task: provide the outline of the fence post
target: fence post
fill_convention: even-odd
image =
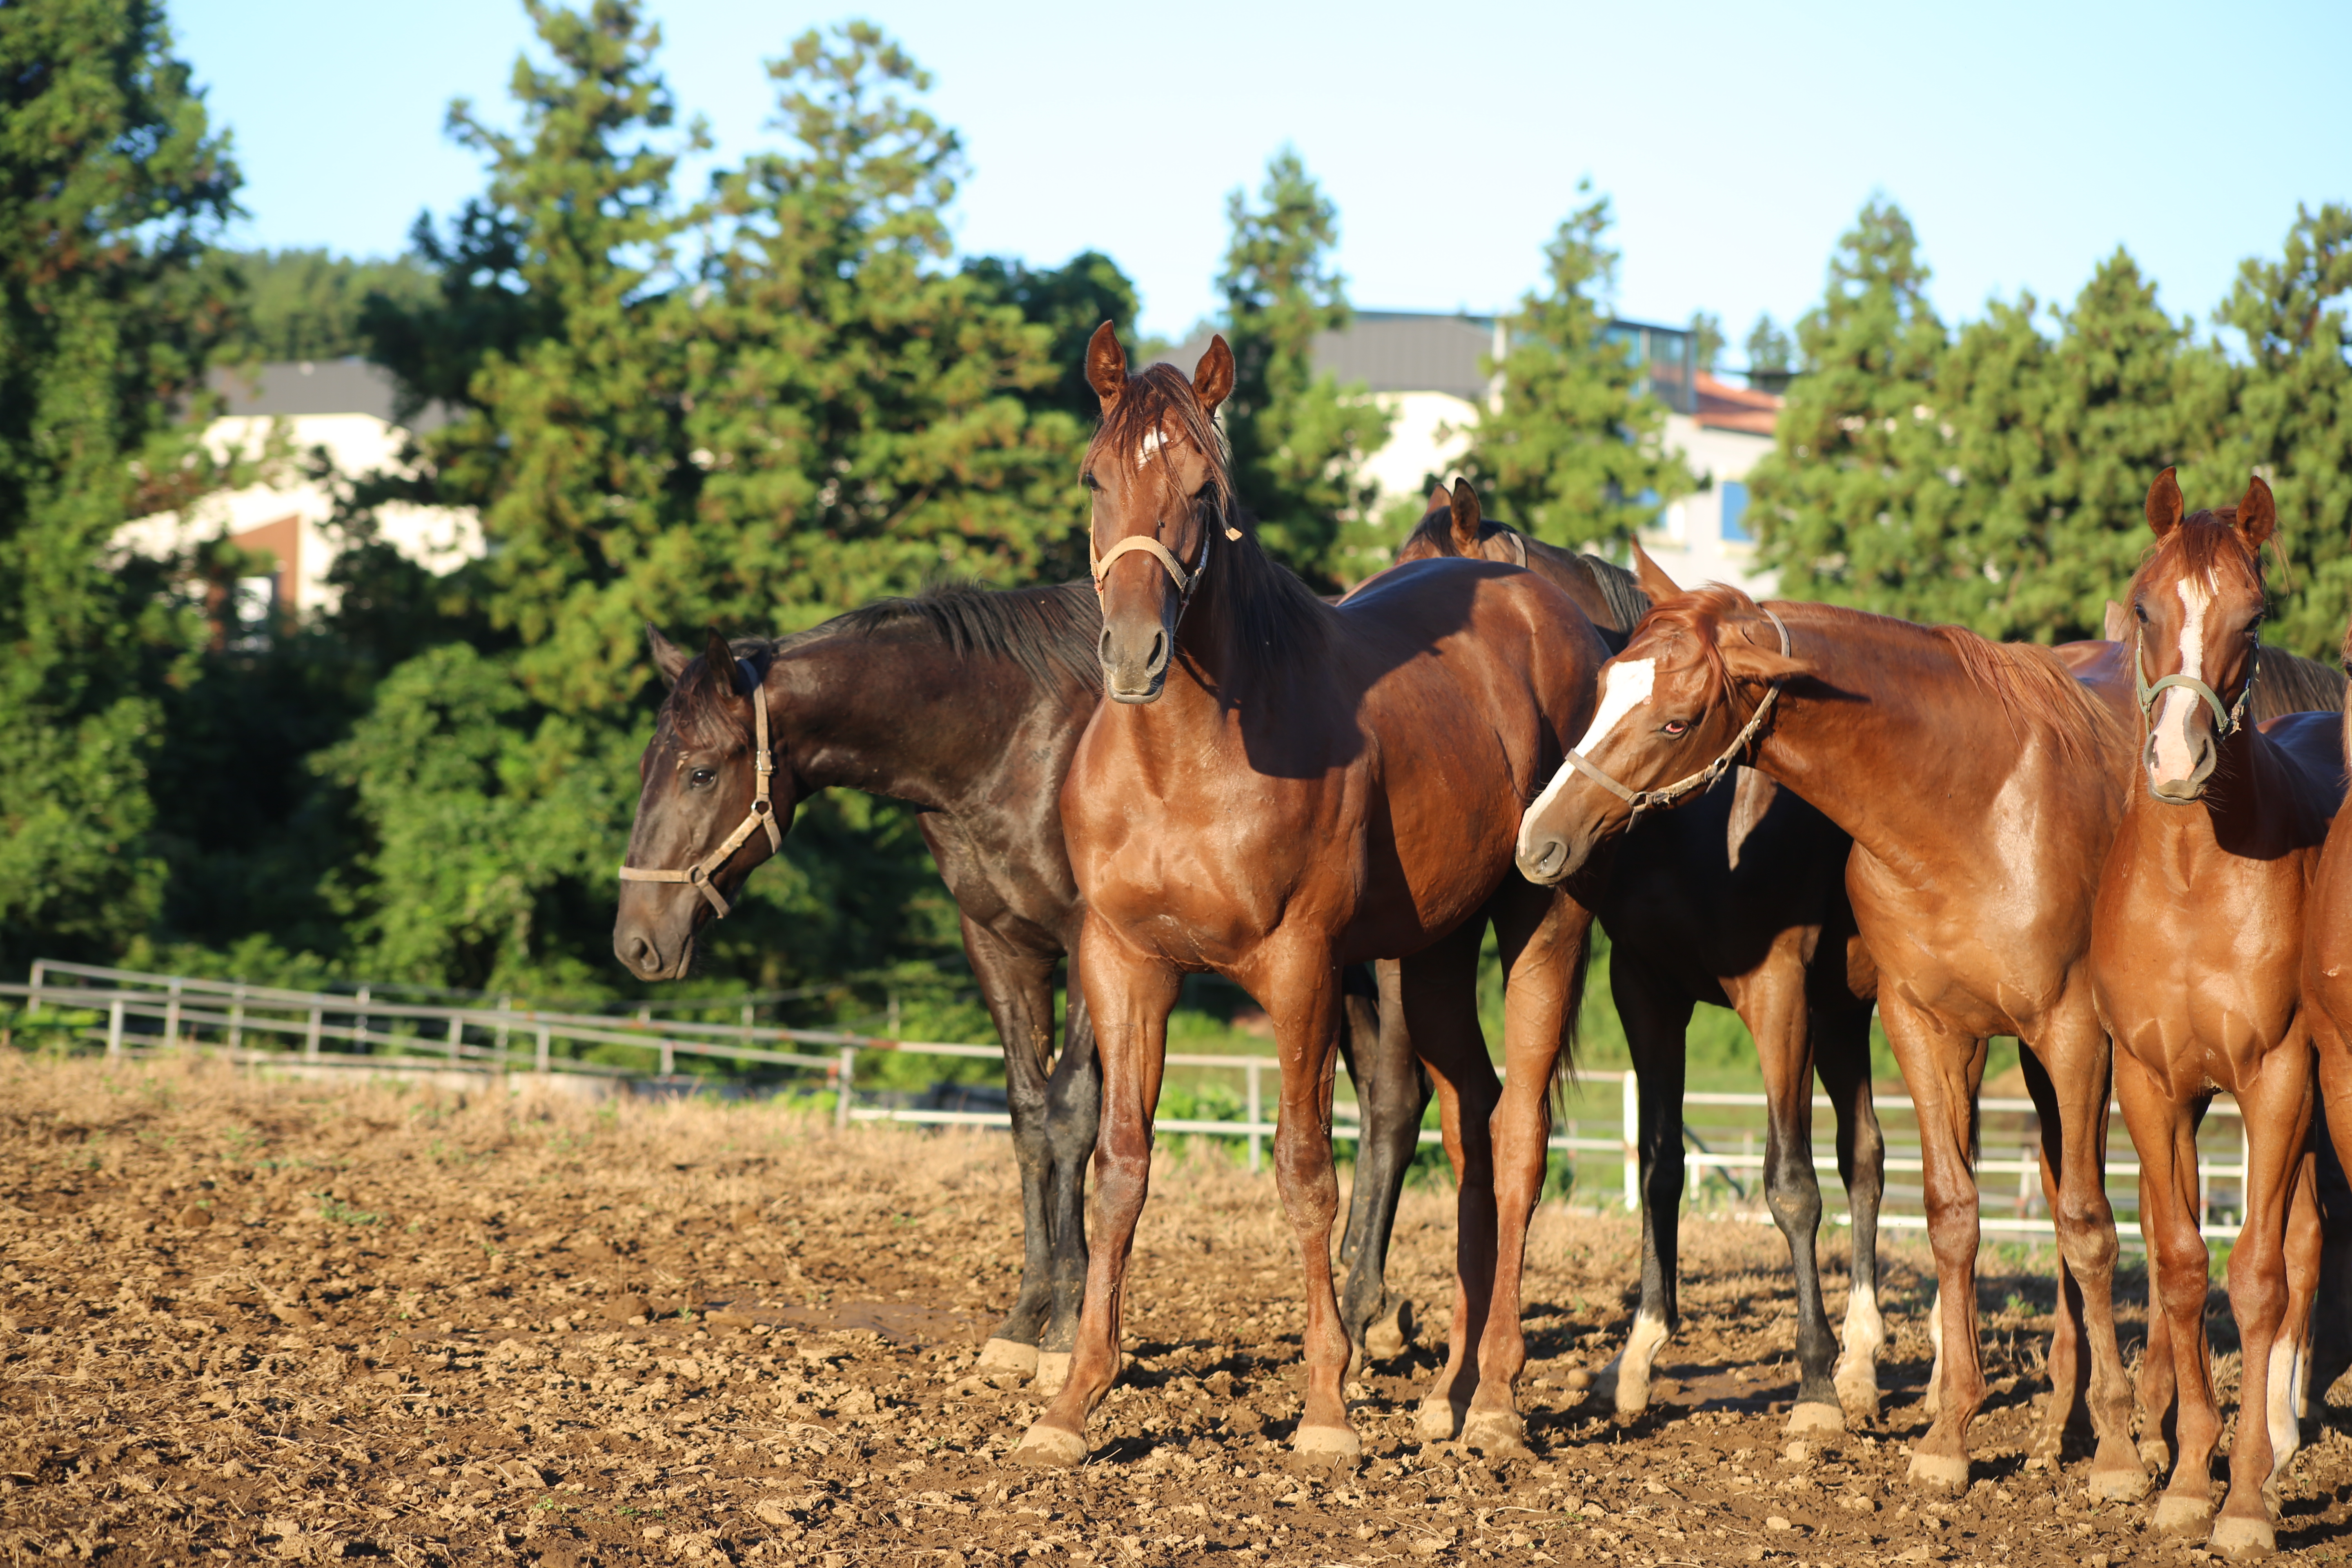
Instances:
[[[1639,1153],[1639,1089],[1637,1074],[1629,1069],[1623,1073],[1622,1083],[1622,1131],[1624,1154],[1623,1172],[1624,1202],[1627,1212],[1638,1212],[1641,1205]]]
[[[666,1079],[675,1075],[674,1043],[665,1037],[659,1046],[659,1075]]]
[[[372,1051],[372,1047],[365,1037],[369,1032],[369,1018],[363,1010],[353,1016],[353,1034],[351,1041],[355,1049]],[[356,1000],[362,1009],[370,999],[370,988],[365,983],[357,987]]]
[[[304,1050],[304,1057],[309,1059],[315,1059],[320,1056],[322,1018],[322,1008],[314,1005],[309,1012]]]
[[[37,1014],[41,1006],[45,978],[46,961],[36,960],[31,966],[29,978],[28,1010]]]
[[[461,1055],[463,1021],[462,1014],[453,1011],[448,1022],[446,1047],[447,1055],[452,1064],[458,1062]]]
[[[1246,1068],[1246,1112],[1250,1129],[1248,1135],[1248,1168],[1254,1174],[1261,1168],[1261,1135],[1258,1129],[1261,1117],[1261,1068],[1259,1062],[1252,1059]]]
[[[171,979],[168,988],[164,1036],[164,1043],[168,1048],[179,1045],[182,979],[175,976]]]
[[[503,1019],[496,1027],[496,1047],[499,1056],[503,1059],[509,1047],[509,1026]],[[500,996],[498,1008],[502,1015],[510,1012],[512,1007],[511,996]]]
[[[839,1088],[835,1113],[836,1129],[845,1129],[849,1126],[856,1055],[856,1047],[844,1046],[840,1048],[837,1076]]]
[[[550,1027],[543,1020],[537,1026],[535,1060],[535,1071],[542,1075],[549,1073],[551,1051]]]
[[[124,1002],[119,997],[110,1002],[107,1043],[107,1054],[110,1058],[118,1058],[121,1055],[122,1047],[124,1012]]]
[[[240,982],[233,990],[230,1012],[230,1022],[227,1039],[227,1047],[232,1054],[241,1049],[246,988]]]

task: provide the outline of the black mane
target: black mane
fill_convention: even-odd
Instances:
[[[1652,605],[1633,573],[1591,553],[1553,546],[1522,533],[1528,553],[1581,570],[1609,609],[1614,625],[1601,629],[1629,634]],[[1423,542],[1440,556],[1459,557],[1453,535],[1450,512],[1443,507],[1432,507],[1408,532],[1404,543]],[[1505,525],[1488,520],[1482,524],[1481,538],[1517,531]]]

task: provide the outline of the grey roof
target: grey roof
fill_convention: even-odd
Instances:
[[[225,398],[226,415],[242,416],[295,416],[310,415],[362,414],[394,423],[398,385],[389,370],[357,357],[328,361],[281,362],[213,370],[208,384]],[[447,422],[447,413],[438,405],[429,405],[408,423],[409,427],[424,433]]]

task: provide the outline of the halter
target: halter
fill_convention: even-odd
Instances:
[[[2225,707],[2214,689],[2199,679],[2177,672],[2149,682],[2144,673],[2144,629],[2136,632],[2133,667],[2138,704],[2146,720],[2153,726],[2155,706],[2163,690],[2176,687],[2192,691],[2208,704],[2213,713],[2217,730],[2216,740],[2224,740],[2243,723],[2259,668],[2259,642],[2252,647],[2246,679],[2235,704]]]
[[[648,869],[624,865],[617,870],[620,880],[663,883],[685,883],[693,886],[711,906],[717,918],[724,920],[731,909],[710,879],[756,829],[764,828],[772,852],[781,852],[782,834],[774,817],[770,791],[770,776],[773,769],[765,689],[744,660],[737,661],[754,680],[755,752],[756,784],[754,798],[744,818],[717,848],[686,869]]]
[[[1091,575],[1098,596],[1103,593],[1106,573],[1120,556],[1132,552],[1145,552],[1156,559],[1174,584],[1180,595],[1180,617],[1205,568],[1211,545],[1210,531],[1204,527],[1199,557],[1189,572],[1154,534],[1134,534],[1118,541],[1108,552],[1097,553],[1089,528],[1089,552]],[[1227,540],[1240,540],[1241,531],[1228,523],[1223,525]]]
[[[1717,759],[1699,771],[1657,789],[1636,791],[1628,789],[1572,748],[1566,754],[1566,762],[1582,773],[1630,804],[1633,820],[1645,811],[1671,806],[1688,795],[1710,788],[1738,759],[1762,730],[1783,684],[1775,679],[1745,725]],[[1779,616],[1765,606],[1758,606],[1779,632],[1782,658],[1790,658],[1792,648],[1790,633]]]

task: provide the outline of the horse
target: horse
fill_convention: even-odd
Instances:
[[[1215,972],[1237,981],[1270,1015],[1282,1060],[1276,1182],[1300,1249],[1306,1294],[1306,1394],[1294,1450],[1342,1458],[1361,1451],[1340,1397],[1349,1344],[1338,1323],[1327,1246],[1336,1197],[1328,1130],[1338,973],[1349,961],[1396,957],[1405,1025],[1438,1085],[1446,1147],[1461,1173],[1456,1290],[1448,1361],[1423,1405],[1422,1422],[1491,1454],[1527,1453],[1511,1387],[1526,1359],[1517,1304],[1525,1232],[1544,1176],[1549,1083],[1573,1019],[1591,914],[1570,896],[1512,877],[1512,840],[1519,810],[1590,711],[1603,647],[1589,621],[1560,591],[1525,572],[1475,562],[1428,562],[1393,572],[1331,607],[1265,553],[1240,508],[1213,415],[1234,386],[1232,352],[1215,337],[1191,376],[1164,364],[1133,374],[1108,322],[1090,341],[1087,372],[1104,411],[1081,475],[1094,500],[1089,549],[1102,601],[1105,695],[1062,786],[1063,823],[1086,909],[1076,968],[1094,1018],[1105,1087],[1096,1163],[1096,1237],[1069,1383],[1023,1436],[1015,1456],[1032,1464],[1078,1465],[1087,1458],[1087,1420],[1116,1378],[1128,1257],[1150,1180],[1150,1132],[1169,1012],[1185,973]],[[1507,1083],[1497,1100],[1475,1009],[1478,948],[1486,920],[1496,924],[1507,978]]]
[[[1638,1152],[1643,1236],[1639,1306],[1623,1346],[1592,1386],[1624,1418],[1647,1409],[1654,1360],[1676,1329],[1679,1206],[1685,1184],[1683,1131],[1684,1055],[1690,1015],[1698,1002],[1733,1007],[1755,1038],[1769,1105],[1764,1180],[1767,1203],[1789,1246],[1797,1285],[1799,1387],[1787,1428],[1792,1436],[1821,1436],[1879,1413],[1874,1362],[1885,1336],[1876,1298],[1876,1219],[1884,1187],[1884,1143],[1872,1100],[1869,1031],[1876,973],[1855,931],[1843,876],[1852,840],[1819,812],[1752,769],[1738,768],[1683,811],[1649,815],[1628,831],[1596,886],[1596,917],[1610,939],[1610,979],[1639,1086]],[[1441,488],[1395,554],[1399,563],[1455,555],[1520,564],[1554,583],[1580,605],[1615,655],[1652,601],[1681,591],[1636,544],[1634,574],[1584,553],[1552,546],[1483,518],[1475,490],[1458,479],[1450,493]],[[1852,1263],[1842,1351],[1823,1309],[1816,1243],[1822,1205],[1811,1152],[1811,1081],[1817,1070],[1836,1113],[1836,1154],[1853,1215]]]
[[[2153,1516],[2159,1531],[2210,1531],[2212,1548],[2232,1554],[2273,1549],[2275,1481],[2297,1447],[2304,1342],[2319,1274],[2320,1229],[2308,1144],[2313,1108],[2313,1046],[2303,1007],[2301,948],[2307,895],[2343,784],[2341,714],[2297,713],[2257,728],[2247,710],[2263,659],[2257,644],[2268,601],[2258,552],[2277,526],[2272,492],[2257,476],[2238,505],[2184,517],[2181,491],[2169,467],[2150,486],[2145,511],[2157,542],[2129,587],[2136,685],[2145,736],[2138,757],[2144,788],[2131,789],[2100,880],[2091,931],[2094,997],[2115,1044],[2116,1089],[2140,1164],[2140,1221],[2152,1265],[2150,1342],[2141,1368],[2141,1402],[2154,1429],[2168,1406],[2176,1410],[2177,1465]],[[2247,1136],[2243,1215],[2228,1280],[2243,1356],[2228,1503],[2215,1518],[2210,1461],[2221,1430],[2204,1321],[2210,1256],[2200,1231],[2197,1130],[2217,1089],[2236,1099]]]
[[[1522,821],[1517,858],[1529,878],[1549,882],[1574,873],[1634,817],[1676,805],[1743,758],[1810,802],[1854,839],[1845,879],[1858,930],[1878,969],[1878,1010],[1916,1111],[1939,1292],[1934,1423],[1911,1457],[1910,1477],[1927,1489],[1960,1489],[1969,1480],[1967,1432],[1985,1396],[1973,1287],[1979,1226],[1971,1149],[1988,1036],[2014,1034],[2042,1126],[2042,1155],[2064,1271],[2050,1362],[2053,1393],[2034,1458],[2053,1462],[2075,1406],[2082,1351],[2089,1349],[2088,1412],[2098,1441],[2089,1480],[2095,1494],[2122,1500],[2145,1496],[2148,1481],[2130,1439],[2131,1392],[2118,1352],[2111,1300],[2116,1237],[2101,1167],[2111,1062],[2087,976],[2091,902],[2118,816],[2130,745],[2122,727],[2128,694],[2082,685],[2048,648],[1991,644],[1958,627],[1927,627],[1830,605],[1755,602],[1735,589],[1714,585],[1658,603],[1603,672],[1599,715]]]
[[[1061,778],[1100,697],[1099,608],[1086,583],[1003,591],[948,584],[912,598],[886,598],[786,639],[718,640],[697,658],[649,629],[653,661],[671,687],[641,763],[642,790],[615,920],[615,956],[643,980],[683,977],[706,922],[724,913],[754,868],[778,847],[800,801],[825,787],[850,786],[908,802],[959,912],[963,946],[1003,1047],[1015,1157],[1022,1179],[1024,1241],[1021,1288],[979,1357],[982,1370],[1032,1376],[1048,1393],[1066,1376],[1085,1275],[1084,1169],[1093,1147],[1101,1085],[1082,987],[1071,986],[1056,1060],[1054,971],[1076,945],[1081,911],[1056,806]],[[1351,1338],[1397,1334],[1381,1281],[1389,1233],[1427,1095],[1398,1020],[1381,1027],[1370,975],[1358,967],[1347,975],[1342,1049],[1365,1113],[1348,1237]],[[765,749],[774,763],[766,778],[756,764]]]

